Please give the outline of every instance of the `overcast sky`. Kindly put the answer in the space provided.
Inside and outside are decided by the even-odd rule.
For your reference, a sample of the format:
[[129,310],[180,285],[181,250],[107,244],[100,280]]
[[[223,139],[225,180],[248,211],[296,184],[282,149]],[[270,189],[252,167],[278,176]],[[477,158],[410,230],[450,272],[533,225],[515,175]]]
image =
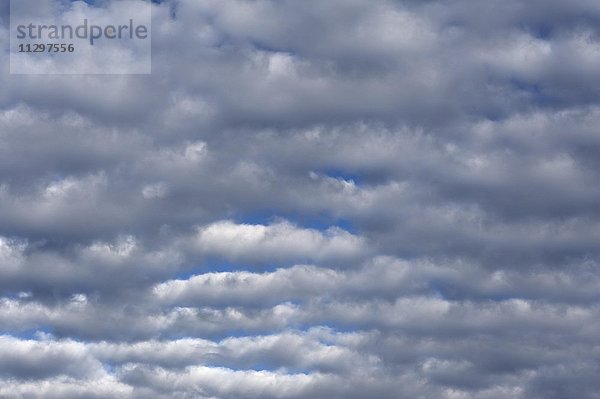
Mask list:
[[600,4],[599,0],[167,0],[153,4],[151,75],[9,76],[9,0],[0,2],[0,152],[0,398],[105,399],[596,399],[600,397]]

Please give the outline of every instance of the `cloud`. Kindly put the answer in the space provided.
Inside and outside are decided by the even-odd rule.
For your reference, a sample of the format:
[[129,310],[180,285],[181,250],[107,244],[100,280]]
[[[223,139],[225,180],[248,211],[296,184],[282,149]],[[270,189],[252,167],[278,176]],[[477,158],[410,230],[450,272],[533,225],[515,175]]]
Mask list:
[[339,228],[332,227],[322,232],[312,229],[303,229],[286,222],[279,222],[268,226],[262,225],[236,224],[230,221],[215,223],[199,229],[197,236],[197,245],[200,251],[208,255],[220,256],[232,261],[257,260],[261,259],[275,261],[301,259],[313,259],[318,260],[355,258],[362,255],[365,245],[363,239]]
[[4,336],[0,338],[0,351],[2,351],[2,360],[0,364],[0,374],[11,377],[41,379],[59,375],[67,375],[77,378],[93,378],[101,376],[103,369],[101,363],[86,354],[84,345],[71,342],[51,344],[47,342],[24,341]]
[[[598,81],[600,8],[597,1],[524,1],[267,0],[153,1],[153,74],[149,76],[9,76],[7,59],[0,67],[0,398],[355,398],[530,399],[598,398],[597,344],[600,277],[599,100]],[[0,45],[9,46],[9,9],[0,3]]]

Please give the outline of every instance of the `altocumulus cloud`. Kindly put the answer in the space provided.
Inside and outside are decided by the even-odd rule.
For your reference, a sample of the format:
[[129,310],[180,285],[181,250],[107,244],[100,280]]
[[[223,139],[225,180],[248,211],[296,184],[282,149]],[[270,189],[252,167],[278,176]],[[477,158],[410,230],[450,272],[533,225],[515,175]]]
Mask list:
[[[600,2],[589,0],[557,1],[268,0],[153,1],[153,74],[149,76],[9,76],[7,61],[0,66],[0,398],[67,398],[456,399],[600,399],[600,187]],[[8,8],[0,4],[0,44],[8,47]]]

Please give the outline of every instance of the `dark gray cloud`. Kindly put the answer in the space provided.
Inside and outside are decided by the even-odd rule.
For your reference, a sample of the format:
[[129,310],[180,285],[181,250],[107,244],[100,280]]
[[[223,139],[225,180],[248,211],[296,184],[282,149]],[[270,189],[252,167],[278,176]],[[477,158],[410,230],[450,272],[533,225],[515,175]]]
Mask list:
[[[153,74],[148,76],[9,76],[7,52],[0,54],[0,360],[0,398],[294,398],[597,399],[600,292],[600,135],[600,6],[597,1],[524,1],[260,0],[153,1]],[[8,48],[8,2],[0,2],[0,46]]]

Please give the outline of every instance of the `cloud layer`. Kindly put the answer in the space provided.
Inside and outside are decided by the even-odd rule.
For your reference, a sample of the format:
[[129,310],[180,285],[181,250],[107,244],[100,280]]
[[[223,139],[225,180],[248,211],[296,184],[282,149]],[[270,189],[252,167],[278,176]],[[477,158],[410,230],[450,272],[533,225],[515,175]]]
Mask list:
[[[149,76],[9,76],[6,54],[0,55],[0,321],[0,398],[64,398],[459,399],[599,399],[600,317],[600,134],[600,3],[590,0],[499,1],[292,0],[171,0],[153,2],[153,74]],[[8,8],[0,2],[0,45],[9,48]]]

